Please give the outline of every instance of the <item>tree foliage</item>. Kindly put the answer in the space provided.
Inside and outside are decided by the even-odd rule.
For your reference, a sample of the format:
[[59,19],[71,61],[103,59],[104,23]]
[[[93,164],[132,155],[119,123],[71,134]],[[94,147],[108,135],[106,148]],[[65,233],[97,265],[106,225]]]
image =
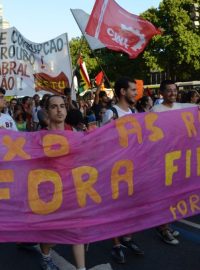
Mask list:
[[98,69],[98,64],[93,53],[90,49],[85,39],[82,36],[81,38],[77,37],[78,38],[73,38],[70,42],[70,52],[72,60],[72,64],[73,68],[75,68],[77,64],[77,61],[80,55],[81,54],[86,64],[87,68],[89,74],[93,76]]
[[142,17],[149,20],[154,24],[162,28],[164,31],[163,35],[154,37],[150,45],[144,53],[143,57],[147,66],[153,70],[165,71],[169,75],[167,76],[177,80],[188,80],[197,79],[200,68],[200,35],[199,29],[195,29],[190,15],[191,6],[194,2],[194,0],[162,0],[158,9],[150,9],[143,13]]
[[[133,78],[142,79],[147,83],[149,82],[150,73],[155,71],[158,72],[165,72],[168,78],[174,79],[178,81],[199,79],[200,65],[200,29],[195,29],[190,15],[191,4],[193,4],[195,0],[164,0],[160,3],[159,8],[151,8],[140,15],[154,24],[154,25],[163,29],[163,34],[154,37],[144,51],[137,59],[129,59],[127,55],[122,53],[116,52],[106,49],[97,50],[92,52],[84,38],[73,38],[70,42],[70,47],[73,66],[75,68],[77,61],[80,51],[86,64],[90,78],[94,78],[101,69],[102,67],[110,81],[115,81],[119,76],[126,75]],[[196,0],[200,4],[200,0]]]
[[134,78],[143,79],[146,73],[144,67],[144,62],[141,57],[134,60],[130,60],[126,54],[116,52],[110,50],[106,48],[98,50],[94,52],[91,51],[85,39],[77,37],[78,38],[73,38],[70,42],[70,53],[71,55],[73,68],[77,67],[76,66],[79,54],[81,53],[82,57],[86,64],[87,69],[90,76],[90,78],[94,78],[102,68],[107,77],[109,82],[111,83],[116,80],[120,76],[125,75]]

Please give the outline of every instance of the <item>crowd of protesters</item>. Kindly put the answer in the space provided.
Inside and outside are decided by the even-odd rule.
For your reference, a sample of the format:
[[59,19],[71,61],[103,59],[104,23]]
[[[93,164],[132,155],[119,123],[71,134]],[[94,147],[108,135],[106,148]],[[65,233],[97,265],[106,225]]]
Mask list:
[[[71,125],[71,130],[75,129],[80,130],[92,129],[104,125],[106,121],[105,116],[106,110],[113,107],[117,102],[117,98],[115,95],[111,100],[107,95],[106,91],[100,89],[102,88],[97,86],[96,92],[92,93],[85,98],[80,96],[77,101],[71,100],[71,92],[70,88],[65,88],[65,95],[63,97],[67,111],[67,115],[65,120],[66,124]],[[40,99],[40,95],[36,94],[32,97],[26,96],[19,99],[13,98],[8,102],[4,102],[3,108],[0,108],[2,113],[11,116],[15,123],[18,130],[21,131],[37,131],[46,128],[48,125],[48,119],[45,106],[46,101],[51,94],[46,94]],[[162,93],[160,96],[145,90],[142,98],[134,102],[132,106],[135,112],[147,112],[151,111],[153,106],[161,104],[163,101]],[[177,97],[176,99],[178,103],[187,103],[200,104],[200,94],[195,90],[191,90],[187,92],[181,91],[177,93]]]
[[[107,95],[105,91],[101,90],[101,86],[98,86],[95,93],[85,98],[80,96],[75,102],[71,98],[71,89],[66,88],[63,96],[45,94],[40,101],[40,97],[37,93],[32,97],[25,96],[21,99],[13,98],[7,103],[4,97],[5,93],[4,89],[0,88],[0,128],[10,129],[23,132],[24,131],[55,130],[62,130],[81,131],[92,130],[100,127],[119,117],[133,113],[140,113],[153,111],[157,112],[184,108],[200,103],[200,97],[197,91],[193,90],[187,93],[183,92],[178,92],[176,84],[170,80],[166,80],[161,83],[160,90],[160,97],[156,96],[148,91],[144,91],[143,97],[136,101],[137,92],[135,81],[123,76],[115,84],[115,96],[111,100]],[[126,263],[126,256],[124,247],[128,248],[138,255],[143,255],[144,251],[133,241],[133,235],[125,235],[113,239],[114,244],[111,253],[114,260],[119,263]],[[175,245],[179,244],[178,236],[180,232],[172,230],[169,224],[165,224],[158,227],[157,231],[162,240],[168,244]],[[46,244],[40,244],[42,259],[42,268],[45,270],[56,270],[60,269],[53,263],[50,253],[52,245]],[[79,270],[85,270],[84,245],[74,245],[73,250],[76,263]]]

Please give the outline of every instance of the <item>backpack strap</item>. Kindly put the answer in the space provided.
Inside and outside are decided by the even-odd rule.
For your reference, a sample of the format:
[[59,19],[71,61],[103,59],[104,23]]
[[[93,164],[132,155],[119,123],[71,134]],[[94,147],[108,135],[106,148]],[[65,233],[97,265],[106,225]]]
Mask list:
[[[111,107],[108,109],[112,110],[114,118],[115,119],[117,119],[119,117],[118,114],[117,109],[115,107]],[[132,113],[135,113],[135,109],[131,108],[130,109]]]
[[113,118],[116,119],[119,117],[118,114],[117,109],[115,107],[111,107],[109,108],[113,113]]
[[135,109],[131,108],[129,109],[133,112],[131,113],[135,113]]

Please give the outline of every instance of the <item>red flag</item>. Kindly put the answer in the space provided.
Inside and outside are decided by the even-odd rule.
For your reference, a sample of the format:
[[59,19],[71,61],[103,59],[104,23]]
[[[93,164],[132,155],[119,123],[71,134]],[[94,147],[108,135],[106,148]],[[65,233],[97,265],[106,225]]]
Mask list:
[[98,87],[103,81],[104,74],[102,70],[101,72],[99,72],[95,78],[95,82]]
[[38,91],[44,90],[55,94],[59,94],[64,95],[64,88],[66,87],[70,87],[69,80],[64,72],[59,72],[61,73],[56,76],[51,76],[48,74],[42,72],[38,73],[33,74],[36,93]]
[[144,49],[150,40],[154,35],[161,34],[160,30],[155,27],[154,25],[138,16],[130,13],[125,10],[118,5],[114,0],[96,0],[92,13],[89,20],[85,31],[88,35],[92,36],[101,41],[104,45],[110,49],[117,51],[121,51],[125,52],[129,54],[130,58],[136,58]]

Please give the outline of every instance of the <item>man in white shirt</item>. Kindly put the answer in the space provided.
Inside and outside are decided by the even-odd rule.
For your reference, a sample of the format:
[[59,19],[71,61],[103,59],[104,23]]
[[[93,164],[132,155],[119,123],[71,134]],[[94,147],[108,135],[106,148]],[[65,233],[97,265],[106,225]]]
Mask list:
[[17,131],[17,128],[15,123],[11,116],[7,114],[5,114],[1,112],[4,108],[6,104],[6,101],[4,96],[6,91],[2,88],[0,88],[0,129],[6,129],[13,130]]
[[107,110],[103,118],[103,123],[105,124],[109,122],[113,119],[127,115],[133,113],[133,112],[134,111],[129,108],[135,103],[135,98],[137,94],[136,86],[136,82],[126,77],[121,77],[115,84],[115,93],[118,99],[118,100],[117,104],[113,106],[114,110],[112,108]]
[[160,104],[155,105],[152,109],[152,111],[157,112],[169,111],[170,110],[183,109],[188,107],[197,106],[197,105],[189,103],[176,103],[178,91],[176,84],[171,80],[164,80],[160,85],[160,93],[162,94],[163,98],[163,102]]
[[[173,110],[186,108],[194,106],[198,106],[193,104],[187,103],[176,103],[178,91],[177,86],[172,80],[165,80],[161,82],[160,87],[160,93],[161,93],[163,97],[163,101],[161,104],[155,105],[152,109],[153,112],[161,112]],[[175,238],[179,235],[179,231],[174,231],[170,228],[169,224],[163,224],[157,228],[157,230],[159,234],[163,241],[167,243],[172,245],[176,245],[179,244],[179,240]]]
[[[112,107],[105,112],[103,119],[103,123],[105,124],[109,122],[113,119],[115,119],[129,114],[134,113],[134,110],[130,108],[135,104],[135,98],[137,94],[136,85],[136,81],[132,80],[127,77],[121,77],[115,84],[115,93],[118,99],[118,100],[117,104]],[[126,262],[126,258],[124,250],[124,246],[128,248],[138,255],[143,255],[144,253],[139,247],[132,239],[132,235],[127,235],[122,237],[122,239],[116,238],[112,239],[114,240],[114,246],[113,246],[111,254],[113,258],[117,263],[121,263],[121,264]],[[122,241],[122,246],[121,244]]]

